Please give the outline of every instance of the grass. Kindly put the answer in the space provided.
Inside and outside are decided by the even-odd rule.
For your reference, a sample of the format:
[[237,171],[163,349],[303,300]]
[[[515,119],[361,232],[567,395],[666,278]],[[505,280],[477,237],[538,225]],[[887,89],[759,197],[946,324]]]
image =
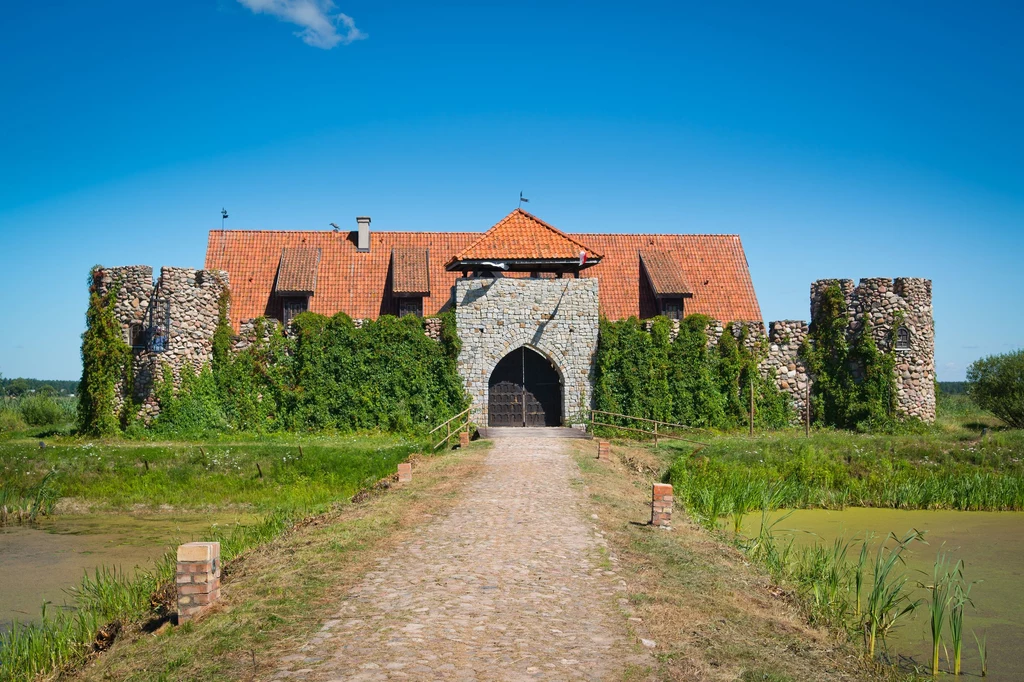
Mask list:
[[823,507],[837,509],[849,506],[869,506],[907,509],[1024,510],[1024,431],[1002,431],[970,438],[931,433],[924,435],[869,435],[816,430],[809,438],[797,431],[781,431],[749,437],[727,435],[713,438],[695,457],[677,445],[664,448],[679,455],[667,476],[677,496],[697,519],[714,526],[720,517],[731,513],[737,526],[746,512],[766,506],[771,509]]
[[[901,679],[901,674],[862,657],[842,633],[826,627],[825,617],[812,617],[802,589],[783,588],[767,574],[761,563],[717,536],[679,518],[670,533],[648,527],[651,483],[659,480],[669,463],[670,453],[627,444],[615,444],[612,462],[595,461],[596,447],[592,442],[578,442],[577,460],[597,523],[607,539],[610,557],[627,584],[622,609],[635,636],[656,641],[656,664],[647,679],[760,680],[884,680]],[[758,547],[768,562],[790,570],[802,552],[768,538]],[[828,572],[828,555],[846,556],[846,548],[830,548],[802,563],[804,576]],[[823,585],[817,596],[821,604],[839,603]],[[849,574],[834,560],[842,576],[835,581],[845,585]]]
[[54,471],[50,471],[43,475],[42,479],[33,485],[22,487],[17,486],[13,481],[5,480],[0,488],[0,527],[14,524],[29,523],[34,523],[40,515],[47,515],[51,514],[59,496],[52,481]]
[[424,443],[413,438],[366,434],[351,436],[240,442],[173,443],[101,442],[59,439],[41,450],[36,441],[18,440],[0,441],[0,477],[13,489],[31,489],[49,474],[54,495],[84,504],[94,510],[238,507],[267,512],[282,509],[310,509],[353,494],[356,490],[394,470],[395,466],[413,452],[423,449]]
[[414,534],[419,525],[453,505],[465,479],[478,471],[487,443],[474,444],[464,451],[417,461],[413,483],[370,496],[365,502],[345,505],[293,525],[269,541],[239,554],[224,566],[221,601],[199,620],[184,626],[159,629],[153,635],[137,625],[130,628],[109,651],[78,672],[76,680],[239,680],[264,679],[274,671],[280,657],[296,652],[336,609],[344,594],[391,548]]
[[[146,508],[203,509],[228,506],[243,507],[265,513],[261,522],[233,528],[204,539],[219,540],[225,562],[244,556],[287,532],[296,522],[346,505],[354,493],[393,473],[397,464],[423,445],[419,441],[375,435],[306,439],[297,442],[153,444],[60,441],[42,449],[37,444],[14,440],[0,443],[0,467],[5,481],[0,498],[28,506],[27,521],[41,510],[51,511],[59,496],[69,497],[98,511]],[[106,638],[113,639],[121,629],[151,614],[151,596],[166,591],[173,581],[174,557],[170,551],[154,568],[131,575],[101,568],[70,590],[68,608],[46,609],[39,624],[19,625],[0,635],[0,654],[4,660],[0,681],[26,680],[80,664]],[[348,543],[337,543],[331,547],[351,548]]]
[[[106,567],[97,568],[92,575],[86,574],[78,585],[67,590],[70,600],[63,608],[50,609],[44,604],[42,618],[37,624],[21,625],[15,622],[10,630],[0,633],[0,652],[5,663],[0,669],[0,682],[22,682],[58,671],[71,669],[113,640],[125,626],[146,616],[154,607],[165,609],[167,604],[153,602],[164,590],[172,591],[176,558],[172,549],[151,570],[138,570],[133,574]],[[228,561],[273,539],[292,524],[294,517],[284,512],[278,512],[251,526],[239,526],[210,536],[210,541],[221,541],[223,560]]]

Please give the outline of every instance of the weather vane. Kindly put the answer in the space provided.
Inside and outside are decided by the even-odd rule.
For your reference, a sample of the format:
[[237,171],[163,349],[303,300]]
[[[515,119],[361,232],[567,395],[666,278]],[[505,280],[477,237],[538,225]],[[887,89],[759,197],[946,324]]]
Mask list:
[[222,208],[221,214],[222,216],[222,231],[224,228],[224,220],[225,220],[229,217],[228,213],[225,208]]
[[521,190],[519,197],[519,205],[520,209],[523,203],[529,203],[529,199],[524,197],[522,192]]

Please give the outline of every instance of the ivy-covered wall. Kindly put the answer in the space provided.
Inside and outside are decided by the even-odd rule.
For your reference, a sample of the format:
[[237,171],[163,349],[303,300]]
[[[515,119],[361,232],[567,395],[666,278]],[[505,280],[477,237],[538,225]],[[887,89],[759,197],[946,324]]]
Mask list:
[[753,389],[755,406],[755,425],[761,428],[777,428],[790,423],[792,416],[787,397],[778,391],[773,377],[762,375],[759,366],[767,352],[761,325],[733,324],[721,325],[705,316],[692,314],[680,323],[661,317],[641,322],[633,318],[622,321],[602,320],[595,366],[595,409],[696,427],[729,428],[749,424],[750,396]]
[[[933,323],[931,281],[919,278],[865,278],[857,284],[847,279],[816,280],[811,286],[811,324],[789,320],[771,323],[768,356],[764,368],[775,372],[779,388],[788,394],[802,418],[807,389],[810,385],[812,419],[817,423],[845,427],[899,417],[931,422],[935,419],[934,327]],[[896,340],[902,327],[906,333],[906,347],[900,347]]]

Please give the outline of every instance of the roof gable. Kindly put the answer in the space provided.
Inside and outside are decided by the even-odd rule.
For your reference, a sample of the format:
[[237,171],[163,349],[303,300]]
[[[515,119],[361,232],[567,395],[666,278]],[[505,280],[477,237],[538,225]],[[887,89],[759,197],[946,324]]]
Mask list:
[[492,227],[482,236],[468,247],[454,256],[447,265],[451,270],[457,263],[503,260],[534,261],[579,262],[581,253],[586,253],[586,261],[595,263],[601,259],[601,255],[554,227],[518,207]]

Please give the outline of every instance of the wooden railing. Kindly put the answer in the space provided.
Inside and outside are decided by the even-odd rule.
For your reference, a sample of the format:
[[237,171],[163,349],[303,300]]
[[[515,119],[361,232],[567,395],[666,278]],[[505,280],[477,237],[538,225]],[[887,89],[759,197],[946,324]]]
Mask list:
[[[666,432],[666,429],[675,430],[686,430],[692,428],[685,425],[672,423],[597,410],[590,410],[592,426],[603,426],[653,436],[654,447],[658,447],[659,438],[677,440],[701,446],[698,450],[707,446],[707,444]],[[598,415],[608,417],[632,420],[643,425],[647,424],[652,425],[647,428],[637,428],[624,426],[606,421],[598,421]]]
[[[449,442],[453,435],[456,436],[463,431],[468,431],[469,427],[469,418],[470,408],[452,417],[429,432],[429,436],[447,427],[446,436],[433,447],[434,450]],[[453,422],[459,420],[455,425],[454,431],[453,429]]]

